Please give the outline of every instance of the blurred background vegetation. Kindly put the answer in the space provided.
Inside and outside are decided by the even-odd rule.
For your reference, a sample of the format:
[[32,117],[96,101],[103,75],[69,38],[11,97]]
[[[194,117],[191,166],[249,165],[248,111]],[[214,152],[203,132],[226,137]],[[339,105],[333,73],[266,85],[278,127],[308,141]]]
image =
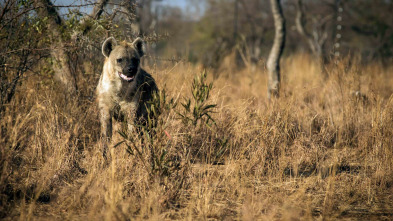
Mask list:
[[[0,219],[19,220],[42,219],[76,220],[183,219],[197,220],[224,219],[255,220],[334,219],[347,218],[371,220],[375,218],[390,220],[393,216],[393,147],[393,86],[392,70],[393,52],[393,0],[281,0],[287,32],[282,64],[282,92],[279,99],[269,102],[265,95],[267,83],[266,61],[272,45],[275,32],[269,0],[0,0]],[[141,35],[146,41],[148,51],[141,64],[156,80],[162,92],[156,99],[159,118],[156,134],[150,140],[123,133],[113,140],[123,145],[111,149],[115,158],[108,167],[104,167],[99,145],[99,123],[95,99],[95,89],[102,71],[103,57],[101,51],[102,42],[109,36],[130,41]]]
[[[27,71],[33,74],[52,75],[70,90],[75,92],[78,88],[78,82],[86,78],[86,66],[89,61],[95,75],[100,75],[99,65],[93,65],[102,61],[99,51],[101,44],[106,37],[113,36],[121,40],[130,40],[138,36],[144,36],[149,45],[147,61],[159,63],[166,62],[188,61],[217,71],[222,67],[228,67],[223,62],[234,64],[235,69],[251,66],[254,71],[257,65],[263,66],[274,38],[274,28],[268,0],[186,0],[182,1],[156,0],[102,0],[96,1],[84,0],[72,1],[60,0],[56,1],[44,0],[1,0],[0,24],[1,105],[9,102],[14,95],[16,87]],[[282,2],[287,29],[287,38],[284,56],[289,56],[295,53],[309,53],[327,63],[337,56],[354,56],[362,62],[378,61],[385,65],[392,63],[393,51],[393,2],[389,0],[359,0],[355,1],[337,0],[312,1],[287,0]]]
[[[170,61],[175,62],[181,60],[199,64],[206,68],[219,69],[226,58],[237,68],[263,66],[274,38],[274,28],[268,0],[183,0],[109,0],[89,1],[85,0],[71,1],[60,0],[56,1],[42,0],[2,0],[0,4],[0,66],[2,74],[1,79],[1,104],[9,102],[18,83],[28,70],[36,74],[53,75],[63,83],[72,85],[74,92],[79,81],[86,73],[83,66],[88,60],[92,64],[102,61],[99,51],[101,44],[106,37],[113,36],[121,40],[130,40],[138,36],[144,36],[149,46],[148,60],[156,62]],[[327,63],[337,56],[354,56],[362,62],[378,61],[385,65],[392,63],[393,51],[393,2],[389,0],[326,0],[322,1],[302,0],[287,0],[282,2],[287,29],[287,38],[284,56],[289,56],[295,53],[309,53]],[[93,69],[94,74],[100,74],[100,70]],[[61,80],[71,78],[68,83]],[[299,24],[304,32],[299,31]],[[61,71],[55,67],[63,67]],[[57,74],[52,71],[65,73]]]

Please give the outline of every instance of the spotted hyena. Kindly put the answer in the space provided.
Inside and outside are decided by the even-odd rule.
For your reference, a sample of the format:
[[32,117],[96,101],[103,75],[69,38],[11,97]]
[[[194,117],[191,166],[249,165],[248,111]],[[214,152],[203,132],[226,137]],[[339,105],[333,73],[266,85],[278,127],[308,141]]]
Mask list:
[[133,129],[133,124],[137,122],[140,123],[147,119],[147,113],[148,101],[152,98],[153,94],[158,91],[154,78],[140,67],[140,60],[145,52],[143,39],[137,38],[133,43],[125,42],[117,43],[113,37],[106,39],[102,46],[102,52],[105,58],[102,74],[99,81],[96,92],[100,115],[101,129],[101,136],[104,142],[103,153],[105,158],[107,150],[107,142],[111,139],[112,133],[112,118],[118,120],[127,119],[129,129]]

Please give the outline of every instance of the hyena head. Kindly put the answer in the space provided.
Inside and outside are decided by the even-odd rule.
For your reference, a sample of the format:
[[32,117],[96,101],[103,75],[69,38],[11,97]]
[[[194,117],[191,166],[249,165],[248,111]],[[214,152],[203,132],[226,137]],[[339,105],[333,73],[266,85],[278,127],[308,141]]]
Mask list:
[[127,82],[132,82],[135,78],[135,76],[139,73],[140,67],[140,59],[144,54],[144,43],[141,38],[137,38],[134,42],[130,43],[126,42],[121,42],[119,45],[113,37],[109,37],[111,38],[106,39],[102,46],[102,52],[104,56],[108,59],[107,62],[109,62],[112,69],[110,74],[115,75],[110,77],[118,76],[123,80]]

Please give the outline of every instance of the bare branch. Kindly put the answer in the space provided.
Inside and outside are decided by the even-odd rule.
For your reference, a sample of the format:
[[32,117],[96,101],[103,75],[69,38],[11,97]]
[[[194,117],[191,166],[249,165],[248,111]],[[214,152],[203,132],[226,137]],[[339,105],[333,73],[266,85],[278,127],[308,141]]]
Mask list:
[[[25,9],[14,16],[13,16],[8,20],[6,22],[2,22],[2,25],[0,27],[0,31],[14,20],[17,19],[22,16],[30,12],[30,11],[38,9],[38,7],[35,7],[31,8]],[[7,12],[8,11],[10,10],[5,8],[4,9],[2,12],[3,13],[5,13],[1,15],[4,16]],[[0,18],[0,22],[2,19],[3,18]]]
[[0,17],[0,22],[1,22],[4,16],[10,9],[8,6],[10,5],[11,0],[8,0],[5,4],[5,5],[1,12]]
[[307,38],[311,38],[311,35],[306,31],[305,26],[306,25],[305,22],[303,7],[302,0],[297,0],[297,10],[296,23],[296,27],[299,33]]
[[72,37],[75,41],[76,40],[78,39],[80,35],[86,35],[88,31],[92,28],[92,24],[86,21],[90,20],[88,19],[90,18],[94,20],[98,20],[104,11],[104,7],[105,7],[109,0],[98,0],[98,2],[94,3],[94,7],[92,13],[89,15],[84,16],[80,21],[80,26],[81,24],[82,29],[74,33]]
[[92,16],[93,14],[93,19],[97,20],[98,19],[99,19],[104,10],[105,5],[107,4],[109,0],[98,0],[98,1],[95,5],[93,9]]
[[319,20],[315,17],[311,17],[312,23],[311,29],[309,32],[306,28],[306,20],[304,14],[304,8],[302,0],[297,0],[297,14],[295,24],[296,22],[296,28],[299,33],[305,38],[312,52],[318,59],[320,61],[324,60],[324,46],[327,40],[328,36],[326,28],[326,24],[333,18],[333,15],[328,15]]
[[319,28],[320,27],[326,25],[326,23],[328,23],[333,18],[333,14],[330,14],[326,16],[318,21]]

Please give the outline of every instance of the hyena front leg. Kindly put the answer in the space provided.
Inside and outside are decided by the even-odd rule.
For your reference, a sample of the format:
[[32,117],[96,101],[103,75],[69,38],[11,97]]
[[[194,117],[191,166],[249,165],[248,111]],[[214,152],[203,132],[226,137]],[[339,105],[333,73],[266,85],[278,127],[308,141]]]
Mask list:
[[103,156],[106,160],[107,159],[108,149],[108,143],[110,142],[112,135],[112,117],[111,113],[110,108],[104,107],[100,107],[100,112],[101,132],[101,140]]
[[120,104],[121,108],[121,112],[125,115],[126,122],[127,124],[127,128],[129,133],[133,132],[136,130],[135,125],[135,121],[137,116],[137,112],[139,105],[139,93],[137,93],[133,98],[131,102],[125,102]]
[[133,103],[128,103],[122,106],[121,110],[125,117],[125,121],[127,125],[127,129],[128,133],[131,133],[135,131],[135,121],[137,108],[137,104],[135,104],[132,102]]

